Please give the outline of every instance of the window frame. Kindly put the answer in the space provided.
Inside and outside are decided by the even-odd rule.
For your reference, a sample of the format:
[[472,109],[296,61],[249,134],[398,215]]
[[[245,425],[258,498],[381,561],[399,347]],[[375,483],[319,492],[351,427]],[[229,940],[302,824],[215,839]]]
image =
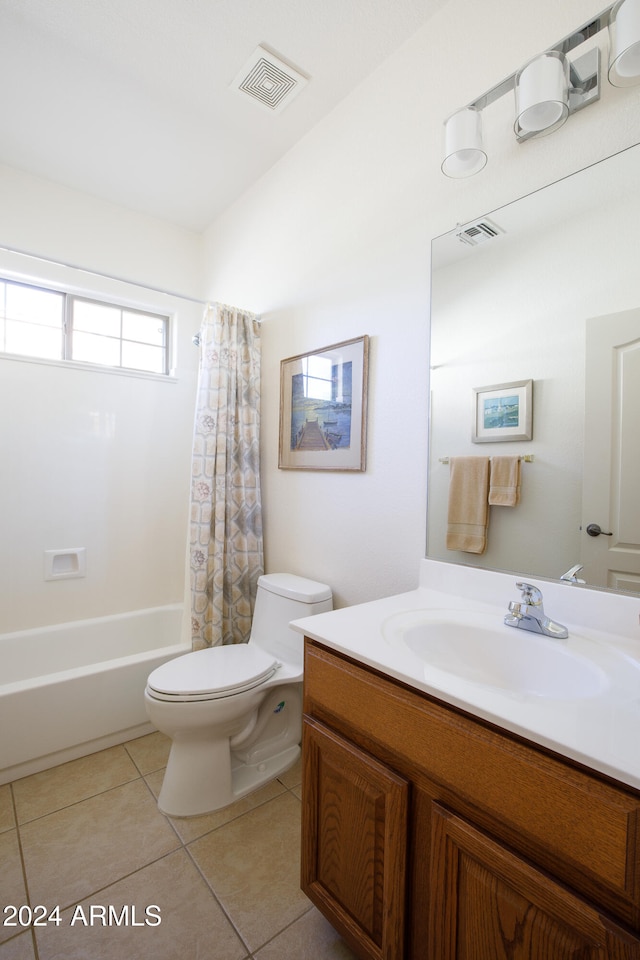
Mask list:
[[[159,312],[154,308],[136,305],[115,299],[109,299],[86,292],[74,291],[64,287],[31,282],[0,274],[0,283],[48,293],[62,298],[62,311],[60,335],[60,355],[55,357],[33,353],[15,353],[4,349],[4,342],[0,342],[0,356],[37,362],[60,363],[79,368],[90,368],[106,372],[157,378],[164,380],[171,377],[172,363],[172,335],[173,317],[171,313]],[[119,335],[95,334],[118,342],[119,348],[119,364],[101,363],[95,360],[83,360],[73,358],[74,306],[78,301],[120,310],[120,324]],[[155,344],[149,341],[134,340],[123,335],[123,317],[124,313],[137,314],[159,321],[162,328],[162,344]],[[123,365],[123,346],[127,342],[161,349],[164,362],[162,371]],[[9,319],[4,304],[0,304],[0,323]],[[30,321],[18,321],[26,324]]]

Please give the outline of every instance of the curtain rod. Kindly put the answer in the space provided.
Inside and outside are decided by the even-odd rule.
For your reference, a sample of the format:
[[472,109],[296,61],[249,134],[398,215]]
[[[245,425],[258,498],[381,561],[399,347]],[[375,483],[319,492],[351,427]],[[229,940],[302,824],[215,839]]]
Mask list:
[[0,251],[16,254],[46,263],[71,269],[94,276],[113,281],[128,284],[153,292],[190,302],[207,306],[211,301],[197,298],[137,281],[115,276],[99,271],[26,251],[0,244]]

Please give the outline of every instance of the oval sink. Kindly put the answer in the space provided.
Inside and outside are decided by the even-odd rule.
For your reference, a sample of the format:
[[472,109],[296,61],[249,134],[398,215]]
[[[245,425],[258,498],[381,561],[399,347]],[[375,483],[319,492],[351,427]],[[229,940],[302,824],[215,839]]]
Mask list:
[[600,696],[609,686],[607,675],[597,663],[591,661],[576,649],[578,641],[552,639],[542,635],[506,626],[492,614],[462,611],[435,611],[423,610],[391,617],[383,629],[384,638],[395,647],[404,647],[421,660],[425,665],[479,685],[496,688],[516,694],[552,699],[581,699]]

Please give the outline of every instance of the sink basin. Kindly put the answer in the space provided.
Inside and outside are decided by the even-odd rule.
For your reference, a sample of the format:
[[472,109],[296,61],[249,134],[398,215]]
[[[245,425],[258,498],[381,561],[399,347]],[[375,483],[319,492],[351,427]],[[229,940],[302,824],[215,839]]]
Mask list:
[[450,610],[417,610],[390,617],[383,627],[384,639],[395,647],[409,651],[425,665],[425,676],[428,680],[430,670],[442,671],[478,685],[495,688],[515,694],[551,699],[581,699],[599,696],[609,687],[608,675],[579,648],[589,645],[578,638],[558,640],[505,625],[498,615],[481,612]]

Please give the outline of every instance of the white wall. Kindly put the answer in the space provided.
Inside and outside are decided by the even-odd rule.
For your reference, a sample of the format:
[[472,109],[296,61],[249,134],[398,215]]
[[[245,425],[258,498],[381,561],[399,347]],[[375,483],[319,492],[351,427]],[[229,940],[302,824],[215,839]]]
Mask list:
[[[296,571],[331,583],[338,604],[353,603],[415,587],[419,558],[424,554],[427,471],[427,398],[430,241],[433,237],[536,188],[640,140],[640,88],[618,91],[605,84],[601,101],[574,117],[555,135],[519,146],[512,133],[513,103],[509,95],[485,111],[485,134],[491,158],[483,173],[467,181],[448,181],[440,172],[443,120],[600,10],[591,1],[571,0],[559,5],[551,1],[449,0],[438,14],[219,219],[205,234],[207,295],[263,314],[263,491],[267,569]],[[279,471],[277,465],[280,359],[363,334],[372,336],[367,473],[341,474]]]
[[[203,306],[174,297],[157,294],[135,284],[114,282],[79,270],[60,268],[33,258],[0,251],[0,275],[28,281],[50,283],[135,306],[169,312],[173,318],[174,376],[165,381],[54,363],[0,357],[0,633],[183,601],[193,412],[198,353],[190,339],[200,325]],[[83,266],[94,271],[133,279],[197,297],[200,292],[200,237],[4,167],[0,169],[0,245]],[[86,547],[86,576],[79,579],[44,581],[44,550]]]
[[4,165],[0,165],[0,245],[80,266],[86,269],[190,296],[200,296],[202,280],[200,235],[118,206]]

